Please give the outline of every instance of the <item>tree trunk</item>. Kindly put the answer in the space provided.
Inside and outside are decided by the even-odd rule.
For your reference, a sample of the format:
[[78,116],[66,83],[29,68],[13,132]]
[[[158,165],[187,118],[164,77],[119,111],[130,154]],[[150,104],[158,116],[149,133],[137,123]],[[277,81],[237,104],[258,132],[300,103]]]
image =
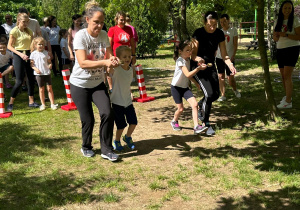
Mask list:
[[172,2],[169,2],[169,11],[172,19],[173,27],[173,32],[174,38],[176,34],[177,36],[181,41],[181,30],[179,14],[179,9],[178,9],[179,7],[174,6]]
[[269,106],[269,108],[271,119],[276,120],[276,116],[278,116],[279,112],[276,106],[272,87],[271,82],[269,70],[269,66],[268,59],[266,51],[266,47],[264,37],[264,0],[257,0],[258,8],[257,13],[258,11],[258,37],[259,49],[261,58],[261,62],[264,72],[264,85],[266,98]]
[[271,47],[272,39],[271,24],[271,0],[267,0],[267,32],[268,46],[270,50],[272,50]]
[[186,24],[186,10],[187,0],[181,0],[181,16],[180,21],[181,31],[181,35],[182,35],[180,40],[187,40],[189,37],[189,35]]

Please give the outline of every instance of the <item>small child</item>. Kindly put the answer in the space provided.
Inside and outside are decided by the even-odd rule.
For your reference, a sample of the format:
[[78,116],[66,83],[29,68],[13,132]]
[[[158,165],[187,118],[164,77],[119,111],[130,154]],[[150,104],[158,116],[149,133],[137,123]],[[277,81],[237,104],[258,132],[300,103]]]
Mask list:
[[69,51],[68,48],[68,39],[67,41],[68,31],[65,29],[61,29],[59,32],[59,40],[61,51],[61,55],[63,67],[63,69],[70,69],[71,71],[72,67],[70,57]]
[[135,146],[132,140],[131,136],[137,124],[137,118],[136,114],[131,98],[131,90],[130,85],[132,81],[133,69],[129,66],[131,62],[131,49],[127,46],[121,46],[116,49],[116,56],[119,58],[121,65],[115,68],[110,70],[110,74],[112,74],[112,92],[110,96],[111,97],[112,107],[114,111],[115,121],[117,127],[116,136],[115,140],[113,142],[113,146],[114,150],[121,151],[124,149],[120,141],[121,136],[125,127],[129,124],[128,128],[127,133],[123,138],[123,140],[131,150],[135,150]]
[[36,79],[39,87],[39,94],[42,105],[40,106],[40,110],[42,111],[46,109],[45,102],[45,94],[44,92],[45,88],[45,84],[47,84],[48,96],[50,100],[51,104],[51,108],[52,110],[56,110],[58,105],[54,103],[54,96],[52,88],[51,75],[50,69],[52,68],[52,65],[50,57],[45,49],[45,45],[46,43],[43,37],[37,37],[33,39],[33,40],[30,47],[31,49],[30,59],[31,61],[31,67],[32,67],[34,71],[34,75],[36,75]]
[[13,56],[11,52],[7,50],[7,43],[6,39],[0,39],[0,71],[5,79],[6,86],[7,88],[11,88],[12,87],[10,83],[9,82],[9,74],[11,71],[12,73],[14,69],[13,65],[12,65],[9,63]]
[[[190,80],[200,89],[199,83],[197,83],[193,77],[198,71],[206,69],[206,64],[200,63],[197,68],[190,72],[190,57],[192,53],[191,42],[189,41],[181,41],[178,46],[174,53],[174,58],[176,61],[176,66],[173,79],[171,85],[171,93],[175,102],[177,106],[177,110],[174,114],[174,117],[171,123],[173,130],[182,130],[178,123],[179,116],[180,116],[184,109],[183,105],[182,96],[186,99],[191,106],[192,110],[192,115],[194,123],[194,133],[200,133],[206,130],[208,128],[198,124],[198,105],[196,100],[193,94],[189,88]],[[178,54],[180,55],[178,58]]]

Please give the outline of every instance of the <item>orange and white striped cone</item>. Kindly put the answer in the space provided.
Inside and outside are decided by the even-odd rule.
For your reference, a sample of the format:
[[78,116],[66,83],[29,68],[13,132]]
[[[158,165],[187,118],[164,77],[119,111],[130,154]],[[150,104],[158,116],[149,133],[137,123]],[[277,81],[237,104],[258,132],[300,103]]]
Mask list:
[[71,94],[69,78],[70,78],[70,70],[68,69],[64,70],[62,70],[62,74],[63,78],[66,91],[67,98],[68,104],[66,105],[61,106],[62,109],[66,111],[75,110],[77,110],[77,108],[75,104],[72,99]]
[[138,98],[134,98],[134,101],[141,102],[146,102],[150,101],[155,100],[155,99],[156,98],[147,96],[145,83],[144,76],[143,72],[142,65],[139,65],[135,66],[136,75],[139,89],[140,97]]
[[0,118],[7,118],[11,116],[12,114],[12,112],[5,112],[4,93],[3,84],[3,80],[1,72],[0,75]]

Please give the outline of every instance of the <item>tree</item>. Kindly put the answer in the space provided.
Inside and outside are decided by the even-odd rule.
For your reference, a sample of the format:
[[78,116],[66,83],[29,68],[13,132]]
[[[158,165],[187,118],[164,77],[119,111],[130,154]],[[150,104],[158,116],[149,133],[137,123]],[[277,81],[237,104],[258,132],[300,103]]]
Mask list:
[[275,99],[274,101],[274,96],[272,87],[271,82],[269,70],[269,66],[264,37],[264,8],[265,4],[264,0],[257,0],[258,9],[257,11],[258,19],[258,23],[262,23],[258,25],[258,37],[259,49],[261,58],[261,62],[264,72],[264,83],[266,98],[270,109],[270,113],[271,119],[276,120],[276,118],[279,114],[279,112],[276,106]]

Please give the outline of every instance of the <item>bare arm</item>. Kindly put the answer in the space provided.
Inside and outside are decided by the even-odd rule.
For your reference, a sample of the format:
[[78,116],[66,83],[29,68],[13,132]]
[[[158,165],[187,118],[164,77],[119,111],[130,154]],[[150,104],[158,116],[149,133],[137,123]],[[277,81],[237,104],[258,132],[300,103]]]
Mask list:
[[136,46],[134,38],[132,37],[130,41],[131,48],[132,54],[132,64],[134,65],[136,62],[136,54],[135,56],[136,50]]
[[228,55],[226,50],[225,41],[223,41],[219,43],[219,46],[222,58],[226,64],[229,68],[231,72],[231,75],[234,75],[236,72],[236,70]]
[[191,58],[192,60],[200,63],[204,63],[205,62],[204,59],[200,58],[202,57],[197,56],[198,48],[199,44],[197,40],[193,38],[192,39],[192,53]]
[[74,60],[74,58],[72,50],[72,43],[73,39],[72,34],[72,30],[73,29],[69,28],[68,32],[68,36],[67,38],[68,42],[68,46],[69,56],[70,54],[69,58],[70,60]]
[[295,28],[295,35],[293,34],[286,34],[287,37],[292,40],[300,40],[300,27],[296,27],[298,28]]
[[30,64],[32,68],[37,74],[41,74],[41,71],[36,67],[35,66],[33,59],[32,61],[31,59]]
[[231,58],[231,61],[235,62],[233,61],[235,61],[235,57],[238,47],[238,36],[234,36],[233,41],[234,50],[233,55]]
[[71,61],[69,52],[64,46],[62,49],[65,54],[68,58],[69,59],[70,59]]
[[181,69],[185,76],[190,79],[195,75],[198,71],[206,69],[207,65],[206,67],[206,64],[203,64],[199,66],[192,71],[189,71],[186,66],[183,66]]

